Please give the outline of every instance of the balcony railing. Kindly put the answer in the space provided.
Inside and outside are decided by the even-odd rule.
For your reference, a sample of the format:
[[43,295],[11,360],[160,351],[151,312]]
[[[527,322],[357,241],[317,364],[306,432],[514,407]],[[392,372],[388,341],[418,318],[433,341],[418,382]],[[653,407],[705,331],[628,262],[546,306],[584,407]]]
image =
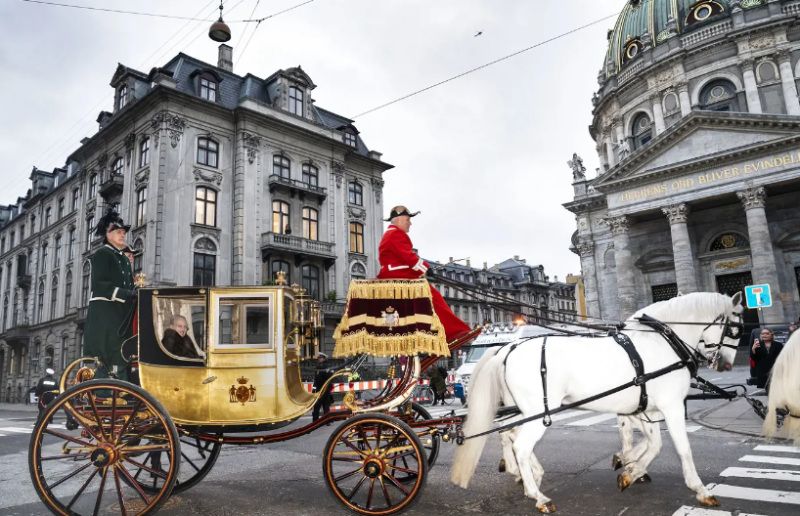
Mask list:
[[308,194],[317,196],[321,202],[327,195],[326,188],[304,182],[283,177],[276,174],[271,174],[268,179],[269,187],[271,192],[278,188],[284,188],[293,193]]
[[308,239],[292,235],[278,234],[270,232],[262,233],[262,239],[261,246],[263,251],[283,251],[311,255],[331,259],[335,259],[334,243]]
[[341,317],[344,312],[345,304],[336,302],[324,301],[321,304],[321,308],[324,315],[328,315],[332,316]]
[[124,177],[120,174],[108,174],[100,185],[100,194],[104,199],[108,200],[120,195],[123,191]]

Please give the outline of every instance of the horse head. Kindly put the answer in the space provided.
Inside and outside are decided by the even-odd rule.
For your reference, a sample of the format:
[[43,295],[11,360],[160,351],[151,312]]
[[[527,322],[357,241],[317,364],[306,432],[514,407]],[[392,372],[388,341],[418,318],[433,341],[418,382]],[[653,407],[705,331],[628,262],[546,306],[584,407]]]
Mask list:
[[718,371],[731,370],[738,345],[744,329],[742,314],[744,309],[741,303],[742,297],[741,292],[737,292],[733,297],[722,296],[726,299],[730,299],[730,304],[726,303],[725,310],[714,319],[711,323],[704,327],[700,337],[699,350],[707,357],[709,368]]

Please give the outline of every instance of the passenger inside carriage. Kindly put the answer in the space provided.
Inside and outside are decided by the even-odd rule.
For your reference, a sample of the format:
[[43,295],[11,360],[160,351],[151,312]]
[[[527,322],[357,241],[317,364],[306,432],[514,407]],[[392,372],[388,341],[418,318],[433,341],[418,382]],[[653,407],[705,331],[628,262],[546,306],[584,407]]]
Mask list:
[[198,349],[191,338],[187,333],[189,327],[187,319],[183,315],[177,314],[172,316],[170,325],[165,331],[162,340],[162,344],[167,351],[172,354],[180,357],[194,359],[201,359],[205,356],[204,352]]

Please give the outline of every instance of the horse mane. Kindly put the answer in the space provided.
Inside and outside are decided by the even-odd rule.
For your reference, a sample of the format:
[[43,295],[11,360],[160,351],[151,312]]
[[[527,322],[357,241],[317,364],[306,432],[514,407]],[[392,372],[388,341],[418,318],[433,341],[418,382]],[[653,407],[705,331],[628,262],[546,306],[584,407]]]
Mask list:
[[704,320],[713,314],[713,316],[723,314],[730,315],[733,311],[732,299],[728,295],[712,292],[699,292],[678,296],[667,300],[654,303],[637,311],[631,318],[639,317],[644,314],[669,322],[670,320],[689,321],[699,316]]

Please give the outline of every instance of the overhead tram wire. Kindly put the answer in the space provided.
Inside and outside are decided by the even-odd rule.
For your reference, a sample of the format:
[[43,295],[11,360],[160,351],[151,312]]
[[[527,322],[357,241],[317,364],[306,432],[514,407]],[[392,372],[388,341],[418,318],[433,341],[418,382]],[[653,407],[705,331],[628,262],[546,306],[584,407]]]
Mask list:
[[362,112],[349,118],[354,120],[410,98],[435,88],[491,66],[567,36],[598,24],[607,20],[618,16],[620,12],[605,16],[542,41],[536,43],[530,46],[467,70],[443,80],[427,86]]

